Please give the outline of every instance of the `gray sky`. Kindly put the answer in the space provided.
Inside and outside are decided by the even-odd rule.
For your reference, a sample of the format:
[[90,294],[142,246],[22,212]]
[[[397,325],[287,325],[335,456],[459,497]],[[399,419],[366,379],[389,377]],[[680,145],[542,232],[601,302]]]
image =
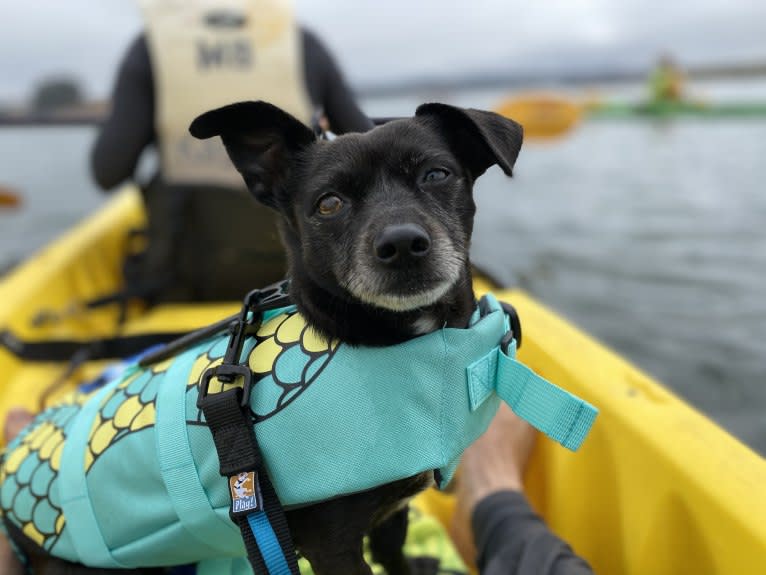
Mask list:
[[[380,83],[390,79],[430,76],[448,76],[466,72],[485,71],[503,73],[648,65],[661,51],[671,51],[685,64],[711,63],[766,60],[766,2],[760,0],[546,0],[537,2],[516,0],[388,0],[380,3],[367,0],[294,0],[301,21],[322,35],[354,84]],[[139,12],[134,0],[0,0],[0,100],[18,100],[30,94],[35,83],[44,76],[66,73],[79,76],[89,96],[107,96],[120,55],[140,27]]]

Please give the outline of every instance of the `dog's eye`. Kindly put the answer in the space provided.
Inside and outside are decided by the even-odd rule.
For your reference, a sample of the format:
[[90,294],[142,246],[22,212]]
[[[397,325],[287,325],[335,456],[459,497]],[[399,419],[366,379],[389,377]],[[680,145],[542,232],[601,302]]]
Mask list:
[[424,175],[422,181],[425,183],[434,183],[442,181],[446,179],[449,175],[449,171],[439,168],[435,168],[427,171]]
[[337,213],[343,207],[343,201],[337,195],[331,194],[326,194],[319,199],[316,210],[320,215],[327,216]]

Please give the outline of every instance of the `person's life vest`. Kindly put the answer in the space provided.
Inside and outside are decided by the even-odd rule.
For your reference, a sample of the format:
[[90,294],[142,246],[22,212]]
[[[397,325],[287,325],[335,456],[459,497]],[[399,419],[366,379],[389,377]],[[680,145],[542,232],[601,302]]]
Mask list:
[[160,151],[161,172],[165,181],[171,184],[211,184],[244,189],[242,178],[232,165],[219,139],[198,140],[189,135],[188,127],[197,116],[209,110],[238,101],[261,100],[274,103],[309,126],[312,118],[312,106],[305,84],[301,36],[289,0],[140,0],[145,19],[146,33],[155,87],[155,128]]
[[312,117],[312,104],[305,83],[303,37],[296,24],[289,0],[141,0],[154,87],[156,144],[159,150],[159,176],[143,187],[147,216],[148,250],[129,259],[124,269],[129,293],[145,294],[149,301],[205,301],[238,300],[254,285],[264,285],[284,278],[287,260],[278,234],[276,213],[254,201],[218,139],[199,140],[190,136],[187,129],[194,118],[211,109],[239,101],[268,100],[309,125]]
[[[258,331],[247,337],[239,359],[252,375],[248,401],[265,467],[283,506],[288,509],[362,491],[431,470],[441,488],[450,481],[463,450],[486,430],[502,399],[524,418],[569,449],[578,448],[598,413],[593,407],[543,379],[514,359],[515,353],[508,317],[492,295],[483,297],[467,329],[447,328],[389,347],[350,346],[318,338],[292,306],[266,312]],[[93,566],[126,567],[201,563],[202,572],[224,573],[223,564],[239,564],[245,551],[239,530],[229,518],[230,494],[239,488],[220,476],[215,444],[197,402],[201,385],[207,397],[235,386],[207,378],[210,368],[221,364],[229,344],[228,333],[219,333],[167,360],[142,368],[137,363],[95,393],[75,395],[43,413],[8,446],[0,473],[0,502],[5,520],[47,552],[61,558]],[[214,571],[204,571],[206,565],[218,565]]]

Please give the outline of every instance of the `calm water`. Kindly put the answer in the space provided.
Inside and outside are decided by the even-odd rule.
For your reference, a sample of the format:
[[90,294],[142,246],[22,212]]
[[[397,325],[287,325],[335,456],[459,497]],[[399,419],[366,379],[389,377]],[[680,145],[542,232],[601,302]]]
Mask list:
[[519,158],[517,174],[510,186],[504,186],[502,174],[492,173],[481,184],[476,259],[491,266],[504,281],[522,286],[624,354],[763,453],[766,453],[766,298],[766,203],[760,165],[766,154],[766,121],[759,125],[689,122],[661,125],[635,123],[586,125],[569,139],[552,146],[528,146]]
[[[512,181],[493,169],[479,181],[476,193],[479,208],[473,258],[508,284],[520,285],[634,361],[761,452],[766,453],[766,254],[766,206],[761,163],[766,154],[766,122],[706,121],[586,123],[566,138],[550,144],[525,144]],[[0,185],[13,186],[24,195],[25,209],[0,213],[0,266],[19,259],[49,241],[105,200],[88,181],[86,155],[94,133],[90,128],[0,129]],[[368,110],[378,115],[412,112],[411,99],[368,103]],[[466,102],[480,107],[492,104],[486,97]]]
[[0,209],[0,269],[20,260],[58,235],[101,204],[107,198],[98,192],[88,175],[88,151],[95,133],[91,128],[68,127],[0,128],[0,188],[12,188],[23,198],[23,208],[11,211]]

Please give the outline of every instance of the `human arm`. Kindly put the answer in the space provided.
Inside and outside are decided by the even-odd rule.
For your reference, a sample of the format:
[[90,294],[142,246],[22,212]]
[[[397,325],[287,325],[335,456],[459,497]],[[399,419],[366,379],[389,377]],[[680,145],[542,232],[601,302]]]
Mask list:
[[484,498],[475,508],[472,518],[472,524],[477,552],[477,562],[481,575],[592,575],[592,571],[587,563],[575,554],[568,545],[552,533],[537,514],[532,510],[522,492],[509,490],[496,492]]
[[372,122],[359,107],[340,70],[337,66],[332,56],[314,33],[303,30],[305,73],[308,90],[314,103],[322,108],[329,121],[332,131],[338,134],[349,132],[362,132],[370,130],[374,126]]
[[91,168],[94,179],[100,188],[108,190],[133,177],[137,165],[142,152],[155,139],[154,126],[154,96],[153,81],[147,45],[144,36],[139,36],[130,46],[120,66],[112,95],[112,105],[110,113],[102,125],[91,152]]
[[[523,474],[534,446],[536,433],[528,424],[516,416],[506,405],[502,405],[486,433],[464,452],[457,484],[457,507],[452,532],[464,558],[477,563],[481,575],[591,575],[592,571],[586,562],[574,554],[570,547],[551,532],[539,516],[532,510],[523,493]],[[470,524],[473,533],[466,533]]]

